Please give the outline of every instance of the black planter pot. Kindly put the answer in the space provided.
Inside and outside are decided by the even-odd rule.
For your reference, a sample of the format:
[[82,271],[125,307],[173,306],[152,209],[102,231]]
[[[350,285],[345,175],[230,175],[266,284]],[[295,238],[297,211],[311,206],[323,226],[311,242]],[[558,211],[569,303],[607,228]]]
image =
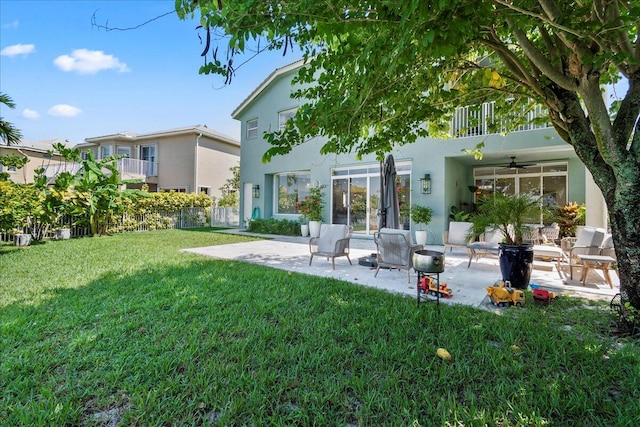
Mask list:
[[510,281],[512,288],[522,289],[526,289],[529,284],[533,263],[533,249],[531,245],[512,245],[500,244],[499,262],[502,275],[504,281]]

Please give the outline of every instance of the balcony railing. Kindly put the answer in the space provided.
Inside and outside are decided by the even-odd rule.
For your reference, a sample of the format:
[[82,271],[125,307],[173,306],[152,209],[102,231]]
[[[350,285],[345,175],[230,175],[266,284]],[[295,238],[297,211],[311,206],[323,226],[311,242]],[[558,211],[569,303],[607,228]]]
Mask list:
[[122,158],[117,160],[117,164],[118,170],[122,175],[134,175],[140,177],[148,177],[157,176],[157,163],[143,160],[127,158]]
[[[122,176],[133,177],[141,179],[157,176],[157,162],[152,162],[143,160],[127,158],[120,158],[116,163],[118,171]],[[63,163],[45,166],[45,176],[48,178],[52,178],[63,172],[68,172],[75,174],[80,171],[82,165],[79,163]]]
[[[497,128],[495,127],[496,119],[494,103],[485,103],[479,106],[468,106],[456,108],[451,124],[451,136],[459,138],[501,133],[506,132],[509,127],[506,119],[500,120]],[[525,115],[525,123],[509,131],[524,131],[547,128],[551,127],[550,123],[546,122],[538,124],[533,122],[536,119],[547,117],[547,110],[538,104],[533,110],[529,111],[522,110],[521,117]]]

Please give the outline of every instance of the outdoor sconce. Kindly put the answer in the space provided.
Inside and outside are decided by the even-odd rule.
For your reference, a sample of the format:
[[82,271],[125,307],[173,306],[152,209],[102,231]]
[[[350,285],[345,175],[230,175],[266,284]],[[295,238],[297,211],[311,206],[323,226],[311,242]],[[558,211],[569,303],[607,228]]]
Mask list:
[[424,194],[430,194],[431,192],[431,181],[430,174],[425,174],[423,178],[420,178],[421,186],[421,193]]
[[260,186],[258,185],[254,185],[252,191],[253,189],[253,198],[260,198]]

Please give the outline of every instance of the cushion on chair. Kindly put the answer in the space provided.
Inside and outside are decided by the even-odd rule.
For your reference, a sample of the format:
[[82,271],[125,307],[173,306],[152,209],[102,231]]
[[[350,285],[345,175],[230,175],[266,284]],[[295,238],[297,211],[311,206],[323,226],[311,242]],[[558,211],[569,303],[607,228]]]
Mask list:
[[469,236],[472,225],[472,223],[468,222],[458,222],[452,221],[449,225],[448,237],[446,242],[443,243],[450,245],[457,245],[464,246],[469,243]]
[[410,230],[405,230],[386,228],[382,228],[379,233],[392,234],[399,234],[404,235],[409,245],[413,244],[412,243],[411,233]]
[[332,253],[335,249],[335,245],[338,240],[346,237],[348,229],[347,225],[339,224],[322,224],[318,241],[318,252],[325,253]]

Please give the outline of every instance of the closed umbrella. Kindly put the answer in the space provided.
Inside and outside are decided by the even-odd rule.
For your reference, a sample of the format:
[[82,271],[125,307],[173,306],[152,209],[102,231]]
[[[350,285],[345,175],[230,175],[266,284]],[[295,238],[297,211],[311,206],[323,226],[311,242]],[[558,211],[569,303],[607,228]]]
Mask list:
[[399,219],[400,215],[399,211],[398,196],[396,186],[396,180],[397,174],[395,166],[395,161],[391,154],[386,157],[382,166],[381,181],[381,204],[379,224],[379,228],[386,228],[399,229]]

